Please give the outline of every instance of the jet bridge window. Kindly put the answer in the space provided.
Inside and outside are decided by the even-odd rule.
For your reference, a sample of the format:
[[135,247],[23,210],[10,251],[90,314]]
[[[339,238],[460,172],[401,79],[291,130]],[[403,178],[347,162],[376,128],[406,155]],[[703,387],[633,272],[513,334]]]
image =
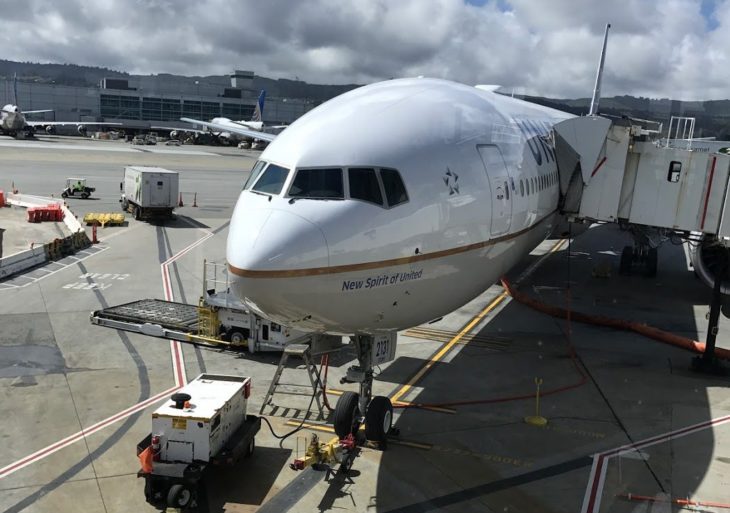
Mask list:
[[404,184],[398,171],[394,169],[381,169],[380,173],[384,188],[388,205],[388,206],[392,207],[408,201],[408,198]]
[[371,168],[348,168],[349,188],[349,192],[350,198],[361,200],[383,206],[383,197],[375,170]]
[[337,199],[344,199],[344,192],[342,168],[324,168],[322,169],[299,169],[289,190],[289,196],[295,198]]
[[250,190],[275,195],[280,193],[288,175],[289,169],[273,164],[269,164]]

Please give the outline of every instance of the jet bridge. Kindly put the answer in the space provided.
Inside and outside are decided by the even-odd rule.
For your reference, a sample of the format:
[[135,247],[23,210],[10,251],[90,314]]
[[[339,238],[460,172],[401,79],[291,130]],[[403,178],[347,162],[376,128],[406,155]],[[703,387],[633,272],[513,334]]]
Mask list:
[[[661,136],[661,126],[649,121],[625,118],[611,120],[597,115],[566,120],[556,125],[553,134],[561,186],[561,211],[572,221],[585,223],[600,222],[617,222],[634,236],[635,245],[623,249],[620,271],[625,274],[632,272],[632,268],[642,265],[646,275],[656,274],[657,248],[668,240],[676,243],[687,241],[693,242],[692,261],[699,275],[711,287],[718,269],[727,267],[727,247],[730,243],[730,209],[728,193],[730,174],[730,154],[692,150],[692,129],[681,134],[688,144],[670,145]],[[671,119],[670,129],[675,124],[694,127],[686,118]],[[725,283],[722,291],[730,294],[730,283]]]

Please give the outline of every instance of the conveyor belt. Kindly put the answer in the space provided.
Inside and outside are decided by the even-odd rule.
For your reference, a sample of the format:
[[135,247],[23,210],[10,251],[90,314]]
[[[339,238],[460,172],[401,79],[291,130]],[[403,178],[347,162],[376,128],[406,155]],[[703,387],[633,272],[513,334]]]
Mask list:
[[198,306],[155,299],[144,299],[96,311],[92,315],[98,318],[141,324],[149,323],[159,325],[167,329],[189,332],[197,332],[199,315]]

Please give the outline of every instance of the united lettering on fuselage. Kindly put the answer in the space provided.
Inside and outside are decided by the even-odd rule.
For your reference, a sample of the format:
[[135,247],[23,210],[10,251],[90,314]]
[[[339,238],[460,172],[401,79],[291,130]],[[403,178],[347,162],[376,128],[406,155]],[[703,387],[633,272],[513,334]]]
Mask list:
[[537,166],[543,166],[543,155],[546,162],[555,162],[555,154],[553,145],[550,139],[551,125],[546,121],[537,119],[521,118],[514,118],[515,123],[522,134],[525,138],[525,141],[534,159]]

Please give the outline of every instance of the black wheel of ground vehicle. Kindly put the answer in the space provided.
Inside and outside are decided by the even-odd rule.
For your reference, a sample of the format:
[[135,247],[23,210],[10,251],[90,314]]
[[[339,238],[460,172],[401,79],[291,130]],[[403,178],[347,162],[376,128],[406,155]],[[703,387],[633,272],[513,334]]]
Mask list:
[[134,207],[133,205],[133,216],[135,220],[140,220],[141,218],[141,209],[135,205]]
[[255,440],[256,439],[252,438],[247,448],[245,453],[245,457],[249,457],[252,456],[255,450]]
[[81,194],[81,198],[83,199],[87,199],[89,197],[89,193],[87,192],[82,192]]
[[333,419],[334,429],[337,435],[341,440],[354,432],[355,422],[358,412],[358,408],[359,394],[349,391],[343,393],[336,403]]
[[645,277],[655,277],[657,273],[658,267],[658,248],[650,248],[647,255],[646,260]]
[[228,333],[228,338],[232,344],[240,345],[244,344],[247,340],[244,334],[241,330],[235,329],[231,329]]
[[66,191],[63,191],[61,195],[64,199],[68,197],[68,195]]
[[129,203],[126,199],[121,202],[121,208],[124,212],[128,211],[129,205]]
[[182,484],[175,484],[170,487],[167,497],[168,506],[175,508],[187,508],[192,502],[193,498],[193,494],[190,488]]
[[620,260],[619,271],[619,275],[630,275],[633,257],[633,248],[630,246],[625,246],[622,251]]
[[392,424],[392,418],[393,410],[391,402],[387,397],[379,396],[375,396],[371,401],[368,407],[365,417],[365,430],[366,438],[373,441],[382,442],[386,441]]

